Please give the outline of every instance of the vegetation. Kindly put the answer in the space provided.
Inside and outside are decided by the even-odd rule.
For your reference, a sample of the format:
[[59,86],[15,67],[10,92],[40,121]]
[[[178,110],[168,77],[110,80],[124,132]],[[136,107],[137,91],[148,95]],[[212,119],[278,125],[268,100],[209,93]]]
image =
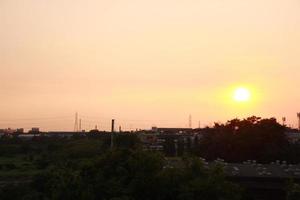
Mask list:
[[[197,159],[188,158],[184,160],[185,168],[164,168],[164,158],[159,154],[126,149],[128,150],[121,150],[109,151],[93,159],[77,161],[73,160],[69,160],[65,162],[57,163],[35,177],[30,187],[27,186],[27,190],[21,189],[16,194],[13,190],[3,187],[1,199],[17,199],[23,196],[22,199],[58,199],[70,200],[81,199],[146,199],[153,200],[157,199],[161,200],[168,199],[181,200],[204,199],[224,199],[233,200],[241,199],[241,190],[235,185],[226,181],[219,166],[210,170],[204,169],[201,162]],[[14,187],[17,190],[21,187]],[[23,192],[22,196],[19,192]]]
[[[244,160],[251,159],[261,162],[268,162],[283,158],[288,161],[299,162],[300,148],[299,144],[289,144],[284,134],[285,128],[277,123],[275,119],[262,119],[254,117],[241,120],[235,119],[223,124],[217,124],[212,128],[205,128],[205,133],[201,139],[195,140],[193,146],[190,140],[187,146],[182,139],[178,139],[177,150],[172,140],[176,139],[171,137],[164,143],[164,152],[160,153],[144,151],[136,135],[132,134],[123,134],[115,136],[115,148],[111,151],[109,134],[100,134],[96,131],[91,132],[87,137],[76,136],[71,138],[45,137],[40,137],[29,140],[21,140],[17,138],[1,138],[0,143],[0,200],[9,200],[27,199],[36,200],[69,200],[85,199],[122,200],[218,200],[232,200],[245,199],[243,190],[238,186],[228,181],[223,173],[222,167],[217,165],[212,168],[205,168],[201,161],[193,156],[200,156],[212,160],[219,158],[232,162],[239,162]],[[299,199],[299,184],[290,183],[287,190],[287,199]],[[173,156],[175,150],[180,156],[180,165],[168,165],[165,156]]]
[[183,158],[184,167],[167,167],[164,156],[158,153],[142,151],[135,135],[121,136],[116,137],[116,147],[112,152],[108,146],[109,137],[105,136],[91,135],[86,138],[76,137],[71,139],[41,138],[39,140],[21,141],[17,139],[7,139],[1,140],[1,148],[10,150],[0,156],[0,165],[5,167],[0,174],[2,185],[0,191],[0,199],[4,200],[31,199],[62,199],[66,200],[87,199],[123,199],[130,200],[139,199],[152,200],[177,199],[181,200],[204,199],[241,199],[241,191],[238,186],[226,181],[221,169],[218,165],[213,169],[205,169],[200,161],[191,157]]
[[213,160],[217,158],[222,158],[228,162],[241,162],[247,160],[256,160],[262,163],[268,163],[277,160],[285,160],[291,163],[300,163],[300,144],[290,144],[287,139],[285,133],[286,127],[278,124],[274,118],[268,119],[262,119],[254,116],[243,120],[236,119],[229,121],[225,124],[218,124],[217,122],[213,128],[206,128],[204,131],[204,135],[201,140],[196,142],[196,144],[192,151],[196,155],[201,156],[209,160]]

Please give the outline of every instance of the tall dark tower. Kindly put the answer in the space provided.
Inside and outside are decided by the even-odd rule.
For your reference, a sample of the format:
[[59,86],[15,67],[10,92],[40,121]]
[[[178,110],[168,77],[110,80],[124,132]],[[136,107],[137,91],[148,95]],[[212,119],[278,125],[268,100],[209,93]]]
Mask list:
[[114,138],[114,127],[115,121],[116,120],[112,119],[111,126],[111,149],[113,149],[114,144],[114,140],[113,142]]

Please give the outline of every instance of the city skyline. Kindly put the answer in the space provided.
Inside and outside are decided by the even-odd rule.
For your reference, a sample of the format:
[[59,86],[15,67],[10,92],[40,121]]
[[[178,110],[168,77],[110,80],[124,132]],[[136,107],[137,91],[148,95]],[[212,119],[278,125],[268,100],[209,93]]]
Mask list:
[[[27,132],[33,129],[38,129],[41,131],[72,131],[77,132],[94,130],[105,131],[111,131],[111,122],[112,118],[98,117],[92,116],[80,115],[76,112],[74,117],[69,116],[37,118],[28,118],[10,119],[2,120],[0,129],[5,130],[11,129],[12,130],[23,129]],[[242,120],[247,118],[234,118],[223,121],[214,121],[204,124],[199,120],[193,120],[192,115],[189,115],[185,122],[181,121],[171,121],[167,119],[128,119],[120,118],[116,120],[115,126],[119,130],[126,131],[149,130],[155,127],[166,128],[189,128],[193,129],[210,127],[214,127],[215,123],[221,124],[225,124],[231,120],[236,119]],[[298,116],[295,124],[291,124],[289,120],[288,122],[285,116],[280,119],[276,118],[277,122],[289,128],[295,129],[299,129],[300,125],[300,120]]]

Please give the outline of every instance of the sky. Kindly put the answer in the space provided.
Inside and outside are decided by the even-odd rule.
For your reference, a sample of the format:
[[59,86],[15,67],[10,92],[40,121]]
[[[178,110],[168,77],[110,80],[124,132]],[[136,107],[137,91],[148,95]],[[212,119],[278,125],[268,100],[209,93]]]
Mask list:
[[[153,126],[168,127],[187,127],[189,115],[192,115],[194,127],[211,125],[215,122],[225,122],[236,117],[243,118],[254,115],[262,117],[276,117],[280,121],[283,116],[287,118],[287,124],[297,125],[296,113],[300,111],[300,0],[208,0],[108,0],[0,0],[0,128],[39,127],[43,130],[73,130],[75,113],[82,119],[82,128],[88,130],[97,125],[99,129],[110,129],[110,119],[115,118],[117,125],[121,125],[123,129],[149,128]],[[245,87],[251,91],[251,101],[241,103],[233,101],[232,94],[236,87]]]

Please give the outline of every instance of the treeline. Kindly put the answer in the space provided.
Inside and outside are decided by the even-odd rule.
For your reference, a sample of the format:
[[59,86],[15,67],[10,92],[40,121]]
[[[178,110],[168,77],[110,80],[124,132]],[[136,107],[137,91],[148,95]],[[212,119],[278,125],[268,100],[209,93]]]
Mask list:
[[[254,194],[227,180],[224,175],[222,166],[217,164],[209,168],[205,167],[200,159],[190,156],[180,158],[180,165],[168,165],[163,155],[159,153],[143,151],[132,148],[117,148],[113,150],[109,150],[88,156],[81,154],[74,156],[72,148],[68,150],[72,153],[68,153],[65,149],[65,153],[52,155],[52,161],[43,167],[45,168],[35,175],[30,182],[21,182],[17,184],[4,185],[0,187],[0,199],[3,200],[255,200]],[[291,182],[286,189],[286,200],[298,200],[300,196],[300,186]],[[78,143],[72,145],[81,150],[91,144],[82,145]]]
[[1,159],[14,158],[13,162],[17,166],[12,170],[5,169],[10,176],[13,173],[26,172],[27,168],[19,167],[18,163],[24,162],[31,164],[30,171],[34,170],[35,172],[28,180],[21,177],[17,178],[13,176],[14,182],[10,184],[4,184],[0,175],[0,200],[7,200],[102,200],[178,200],[190,200],[197,199],[216,200],[220,199],[229,200],[237,200],[243,198],[243,192],[240,187],[226,180],[221,167],[217,165],[210,169],[204,168],[200,160],[193,157],[187,157],[183,159],[180,166],[167,166],[164,155],[160,153],[143,151],[139,141],[136,135],[116,135],[114,149],[110,151],[110,139],[109,135],[102,135],[94,134],[87,137],[74,137],[70,139],[54,138],[37,138],[33,140],[23,141],[16,138],[2,140],[0,145],[2,149],[8,149],[5,153],[0,154],[0,166],[1,164]]
[[237,119],[231,120],[224,124],[215,123],[214,128],[207,128],[203,131],[204,133],[200,140],[196,140],[195,144],[191,152],[196,155],[203,157],[209,160],[213,160],[220,157],[228,162],[241,162],[247,160],[256,160],[262,163],[268,163],[277,160],[284,160],[290,163],[300,163],[300,145],[289,143],[285,133],[287,129],[286,127],[279,124],[274,118],[268,119],[263,119],[254,116],[241,120]]
[[290,131],[294,131],[278,123],[275,118],[264,119],[253,116],[242,120],[234,119],[223,124],[215,123],[213,127],[207,127],[203,129],[194,130],[199,135],[190,137],[171,134],[164,137],[165,140],[163,153],[167,156],[171,157],[189,155],[200,156],[210,161],[220,158],[224,159],[227,162],[240,162],[248,160],[255,160],[261,163],[268,163],[279,160],[294,164],[300,163],[300,143],[293,143],[289,142],[285,132]]
[[[206,168],[196,156],[200,156],[212,159],[219,157],[232,161],[243,160],[248,158],[267,161],[269,154],[256,153],[257,150],[265,152],[274,148],[274,159],[279,155],[283,155],[284,151],[289,145],[283,133],[285,128],[272,119],[249,118],[245,120],[232,120],[225,124],[216,124],[214,128],[208,128],[205,135],[197,141],[194,146],[190,144],[187,149],[181,148],[182,156],[176,159],[180,160],[180,164],[168,165],[165,156],[166,151],[160,153],[148,151],[144,151],[137,136],[133,134],[115,135],[114,150],[110,150],[110,134],[104,134],[92,133],[85,137],[77,136],[69,139],[41,137],[26,141],[22,141],[17,138],[5,138],[0,141],[0,200],[81,200],[85,199],[122,200],[224,200],[253,200],[251,193],[226,179],[221,166],[217,165],[211,168]],[[300,194],[300,186],[292,183],[287,188],[287,200],[298,199]],[[9,161],[10,163],[2,164]]]
[[68,159],[63,162],[53,164],[41,173],[35,176],[31,184],[4,187],[0,193],[0,199],[6,200],[11,199],[42,199],[65,200],[86,200],[103,199],[126,200],[192,200],[196,199],[215,200],[223,199],[226,200],[237,200],[242,198],[242,191],[238,186],[226,181],[220,166],[216,166],[211,169],[205,169],[199,159],[187,158],[183,160],[184,167],[165,167],[165,162],[164,157],[160,154],[155,153],[129,149],[109,151],[91,159]]

